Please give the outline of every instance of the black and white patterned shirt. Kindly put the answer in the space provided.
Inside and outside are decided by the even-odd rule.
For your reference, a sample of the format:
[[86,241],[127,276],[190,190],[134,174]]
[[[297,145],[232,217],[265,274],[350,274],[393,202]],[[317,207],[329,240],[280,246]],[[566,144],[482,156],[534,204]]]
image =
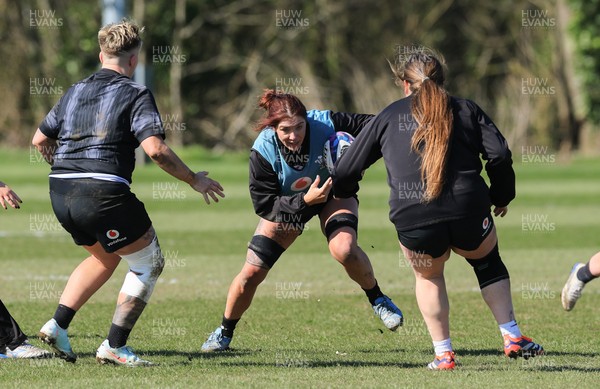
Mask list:
[[39,126],[40,131],[49,138],[58,140],[51,175],[75,173],[97,173],[118,176],[131,182],[135,161],[135,150],[144,139],[154,135],[165,137],[164,131],[158,110],[152,93],[144,86],[136,83],[124,75],[109,69],[102,69],[89,77],[71,86],[47,115]]

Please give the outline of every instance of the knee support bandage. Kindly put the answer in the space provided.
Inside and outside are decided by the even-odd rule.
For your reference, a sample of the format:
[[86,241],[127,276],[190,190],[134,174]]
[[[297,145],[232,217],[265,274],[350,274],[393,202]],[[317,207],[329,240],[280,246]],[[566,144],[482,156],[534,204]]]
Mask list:
[[248,248],[252,250],[261,260],[269,269],[273,266],[285,250],[285,249],[275,241],[263,235],[254,235],[248,245]]
[[481,289],[501,280],[509,278],[509,273],[501,259],[498,249],[497,243],[494,248],[484,257],[480,259],[474,260],[467,259],[467,262],[473,267]]
[[126,276],[121,292],[148,302],[155,286],[156,282],[164,267],[164,258],[160,249],[156,236],[151,244],[139,251],[131,254],[120,256],[126,260],[129,266],[129,271]]
[[325,234],[328,241],[330,237],[334,232],[340,228],[345,227],[349,227],[357,232],[358,224],[358,220],[357,216],[351,213],[341,213],[333,216],[329,219],[325,226]]

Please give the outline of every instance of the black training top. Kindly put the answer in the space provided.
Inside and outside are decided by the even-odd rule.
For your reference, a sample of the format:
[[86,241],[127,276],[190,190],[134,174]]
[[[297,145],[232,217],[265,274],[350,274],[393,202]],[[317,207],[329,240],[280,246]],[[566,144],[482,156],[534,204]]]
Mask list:
[[[390,189],[390,219],[400,232],[443,221],[458,219],[466,216],[488,213],[491,205],[506,206],[515,196],[515,176],[512,167],[511,153],[505,139],[489,117],[473,101],[452,97],[451,102],[454,120],[443,191],[439,198],[427,204],[421,203],[424,186],[421,180],[420,157],[411,150],[411,138],[418,125],[411,113],[411,96],[390,104],[368,124],[337,164],[333,177],[333,190],[336,197],[350,197],[358,191],[363,171],[383,156],[386,167]],[[489,188],[480,174],[482,167],[480,156],[487,161],[485,167],[491,184]]]
[[87,78],[71,86],[43,120],[39,127],[40,131],[49,138],[57,139],[58,146],[54,155],[53,174],[68,173],[102,173],[115,175],[124,178],[130,182],[135,163],[135,150],[144,139],[154,135],[164,137],[164,132],[156,104],[152,94],[145,86],[136,83],[124,75],[109,69],[102,69]]
[[[300,193],[290,196],[283,196],[278,177],[270,163],[253,148],[250,153],[249,176],[249,183],[250,193],[255,211],[258,216],[271,221],[282,220],[281,214],[290,214],[299,215],[299,222],[307,222],[314,214],[312,208],[319,205],[309,206],[303,200],[304,193]],[[359,114],[335,112],[330,112],[335,131],[344,131],[356,136],[374,116],[369,114]],[[288,151],[282,143],[278,141],[283,157],[295,161],[304,161],[309,160]],[[307,122],[306,134],[299,155],[308,155],[310,142],[310,129]],[[302,166],[294,166],[299,170]],[[287,163],[292,167],[292,163]]]

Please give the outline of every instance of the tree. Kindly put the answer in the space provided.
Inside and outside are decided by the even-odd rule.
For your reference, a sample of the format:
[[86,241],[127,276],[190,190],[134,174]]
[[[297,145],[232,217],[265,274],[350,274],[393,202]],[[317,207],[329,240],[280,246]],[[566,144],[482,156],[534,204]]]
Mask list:
[[585,94],[585,116],[589,120],[596,126],[600,126],[600,89],[598,86],[600,83],[600,24],[598,21],[598,15],[600,15],[600,0],[569,0],[567,1],[572,13],[572,18],[570,26],[570,30],[575,41],[576,49],[576,66],[581,75],[581,83],[577,88]]
[[[255,136],[251,129],[261,113],[257,108],[257,99],[264,88],[275,88],[298,95],[307,107],[341,111],[376,113],[394,100],[402,97],[402,90],[394,85],[387,61],[420,45],[438,49],[445,55],[448,65],[447,88],[453,94],[475,100],[491,115],[513,145],[541,144],[566,150],[578,148],[582,128],[590,123],[597,126],[600,120],[600,93],[596,86],[600,78],[599,27],[594,23],[600,0],[502,0],[492,3],[475,0],[436,0],[408,1],[380,0],[377,7],[367,0],[316,0],[309,2],[297,0],[130,0],[129,12],[147,26],[142,55],[146,60],[149,87],[153,90],[170,141],[176,144],[198,144],[222,150],[248,148]],[[92,7],[86,2],[66,2],[58,0],[0,0],[4,12],[0,17],[0,34],[12,37],[0,46],[0,53],[11,60],[0,76],[0,91],[6,99],[0,110],[0,143],[27,145],[33,129],[61,94],[30,94],[30,84],[54,82],[63,89],[98,68],[96,33],[101,23],[99,1]],[[30,28],[29,17],[31,12],[44,22],[62,20],[62,25],[54,28]],[[568,25],[574,36],[566,33]]]

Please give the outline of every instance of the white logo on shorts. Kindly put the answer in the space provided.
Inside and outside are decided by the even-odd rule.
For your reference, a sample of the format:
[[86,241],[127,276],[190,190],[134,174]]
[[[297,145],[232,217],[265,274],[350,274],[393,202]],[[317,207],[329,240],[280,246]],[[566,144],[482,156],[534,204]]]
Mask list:
[[117,239],[120,235],[120,234],[117,230],[111,229],[112,230],[108,230],[106,233],[107,238],[112,239]]

